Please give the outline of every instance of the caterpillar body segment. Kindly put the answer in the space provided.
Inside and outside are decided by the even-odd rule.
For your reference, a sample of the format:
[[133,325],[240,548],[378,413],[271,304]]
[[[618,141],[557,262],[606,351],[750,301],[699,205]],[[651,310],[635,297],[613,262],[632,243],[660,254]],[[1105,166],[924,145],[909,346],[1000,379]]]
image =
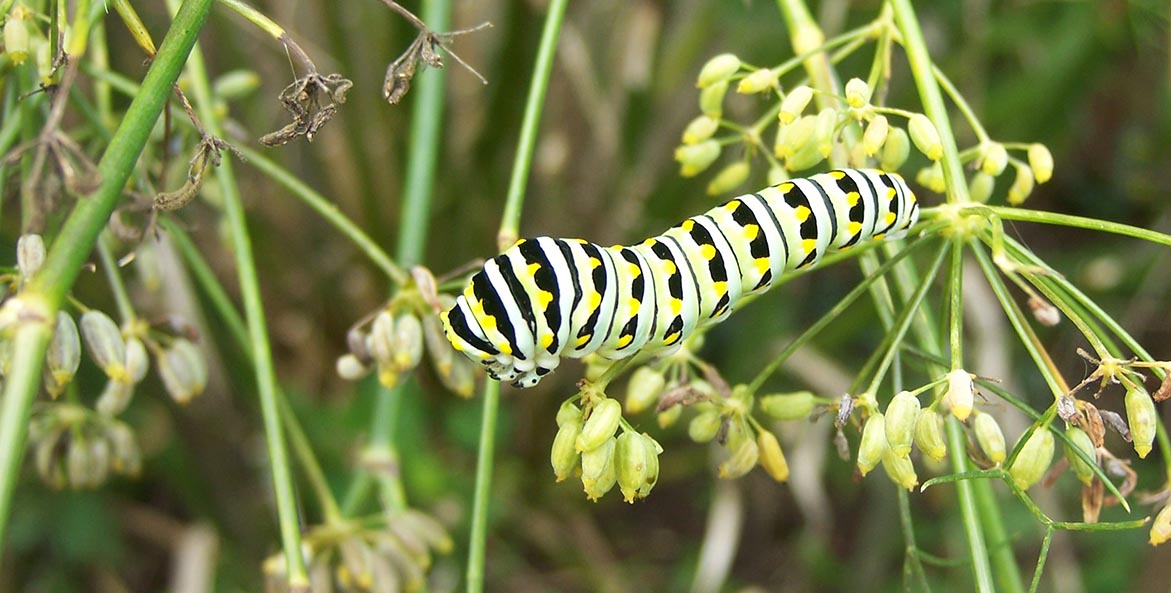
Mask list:
[[901,176],[872,169],[844,169],[792,180],[738,197],[633,246],[601,247],[579,239],[524,238],[476,272],[452,309],[441,314],[446,335],[456,349],[482,363],[491,377],[521,387],[535,386],[543,376],[556,369],[562,357],[580,358],[594,352],[613,360],[640,354],[670,354],[693,332],[724,320],[743,296],[767,290],[785,272],[811,266],[827,254],[873,239],[900,238],[918,219],[918,203]]

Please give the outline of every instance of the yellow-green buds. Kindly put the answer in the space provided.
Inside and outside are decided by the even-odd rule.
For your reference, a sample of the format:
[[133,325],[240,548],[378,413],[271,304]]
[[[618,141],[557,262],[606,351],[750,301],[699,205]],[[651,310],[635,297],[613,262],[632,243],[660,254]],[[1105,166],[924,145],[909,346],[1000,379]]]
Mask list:
[[120,330],[113,320],[103,312],[95,310],[89,310],[81,316],[80,325],[81,333],[91,357],[97,365],[111,379],[121,381],[129,381],[129,376],[125,367],[126,345]]
[[555,418],[558,426],[562,426],[570,421],[582,422],[583,414],[582,410],[571,400],[565,400],[560,407]]
[[1140,388],[1128,388],[1125,397],[1125,405],[1126,413],[1134,448],[1140,458],[1145,458],[1152,448],[1152,444],[1155,437],[1158,418],[1154,402],[1148,393]]
[[908,490],[913,490],[919,483],[917,475],[912,461],[909,456],[899,456],[889,449],[883,452],[881,460],[882,465],[885,472],[892,481],[899,486]]
[[557,482],[565,480],[577,466],[581,455],[576,448],[576,441],[581,432],[582,424],[580,417],[561,424],[552,445],[550,459]]
[[907,133],[903,128],[896,127],[889,130],[886,140],[883,144],[880,161],[880,167],[887,171],[895,171],[902,167],[909,156],[910,150],[910,140]]
[[693,145],[711,138],[718,129],[719,123],[717,119],[704,115],[700,115],[693,119],[684,130],[682,137],[682,143],[685,145]]
[[814,139],[818,153],[823,157],[828,157],[832,151],[833,147],[833,143],[837,121],[837,110],[830,108],[825,108],[819,112],[816,119],[813,139]]
[[110,461],[112,470],[120,475],[135,476],[141,471],[141,452],[133,431],[124,423],[117,421],[113,421],[108,424],[106,435],[110,443],[111,455]]
[[871,95],[871,90],[868,84],[863,80],[859,78],[852,78],[845,84],[845,96],[847,104],[854,109],[858,109],[863,107],[869,103]]
[[[433,369],[445,387],[461,397],[472,397],[475,385],[474,363],[462,355],[458,355],[444,335],[440,319],[435,315],[427,315],[422,318],[424,341]],[[443,309],[449,309],[455,302],[447,295],[442,295],[437,299]]]
[[928,408],[921,411],[916,422],[914,439],[916,445],[922,453],[938,461],[943,459],[946,455],[947,450],[944,432],[944,421],[942,416],[933,409]]
[[217,98],[229,101],[246,97],[254,92],[260,87],[262,80],[259,74],[253,70],[243,69],[238,69],[226,72],[215,79],[213,83],[213,93]]
[[721,149],[717,141],[711,139],[692,145],[686,145],[677,147],[674,154],[674,159],[681,164],[680,174],[684,177],[692,177],[706,170],[719,156]]
[[986,413],[979,413],[974,420],[974,430],[978,444],[985,455],[991,462],[998,465],[1006,459],[1006,442],[1002,431],[994,417]]
[[784,167],[773,165],[775,166],[770,166],[767,172],[767,183],[771,186],[775,186],[788,181],[790,177],[787,171]]
[[[1093,466],[1097,464],[1097,452],[1090,437],[1082,429],[1075,427],[1071,427],[1066,430],[1066,435],[1073,444],[1072,448],[1067,442],[1065,449],[1065,453],[1070,465],[1078,479],[1086,485],[1090,485],[1094,476]],[[1092,461],[1093,465],[1078,454],[1079,450]]]
[[588,498],[593,501],[597,500],[613,487],[617,478],[614,455],[617,439],[609,436],[599,447],[585,451],[581,454],[582,480],[583,486]]
[[799,118],[813,97],[813,89],[805,85],[801,85],[792,89],[785,97],[782,101],[779,116],[780,122],[785,125],[791,124]]
[[776,88],[778,77],[778,72],[768,68],[762,68],[751,73],[741,79],[737,86],[736,91],[742,94],[753,94]]
[[676,405],[659,412],[656,416],[657,425],[662,429],[668,428],[676,423],[682,414],[682,406]]
[[642,435],[629,431],[624,431],[622,435],[618,438],[615,447],[615,462],[617,477],[617,482],[624,499],[627,503],[633,503],[640,489],[646,480],[648,472],[647,457],[648,459],[647,443]]
[[17,244],[17,267],[22,281],[26,281],[40,269],[46,256],[46,249],[41,235],[35,234],[26,234],[19,238]]
[[625,401],[625,412],[632,414],[636,414],[649,408],[657,403],[666,383],[666,378],[662,373],[649,366],[643,366],[635,370],[632,374],[628,384],[627,393]]
[[699,102],[699,106],[701,113],[710,117],[719,119],[722,114],[722,103],[728,88],[728,83],[726,80],[711,84],[700,91]]
[[1054,165],[1052,154],[1045,145],[1038,143],[1032,143],[1027,150],[1027,157],[1030,168],[1035,178],[1037,183],[1046,183],[1052,176]]
[[1054,452],[1054,438],[1047,427],[1042,426],[1036,428],[1023,446],[1012,464],[1008,469],[1010,476],[1015,484],[1022,490],[1026,490],[1040,480],[1048,469]]
[[717,434],[724,421],[723,416],[715,409],[702,412],[694,417],[688,424],[688,434],[691,439],[698,443],[710,442]]
[[[67,385],[72,379],[78,369],[80,362],[80,340],[77,327],[70,315],[63,311],[59,311],[53,336],[46,353],[46,371],[52,375],[54,383],[61,386]],[[54,398],[60,393],[50,393]]]
[[1156,516],[1152,524],[1149,535],[1149,544],[1153,546],[1159,545],[1171,539],[1171,504],[1166,504]]
[[592,450],[605,444],[615,433],[619,425],[622,415],[622,406],[616,399],[606,398],[598,402],[591,411],[589,418],[585,421],[581,433],[576,440],[577,451],[584,452]]
[[197,346],[188,340],[180,338],[173,341],[164,351],[158,362],[158,372],[169,395],[178,403],[185,404],[204,390],[208,379],[208,371],[202,355]]
[[393,339],[394,353],[394,362],[398,369],[405,372],[415,368],[421,360],[424,348],[422,326],[420,320],[413,314],[407,313],[399,315],[395,318]]
[[920,402],[915,396],[906,391],[900,391],[891,401],[888,405],[885,417],[884,427],[885,437],[889,446],[894,454],[901,457],[908,455],[911,450],[915,427],[920,411]]
[[937,130],[929,118],[925,114],[917,113],[910,117],[908,127],[910,137],[917,149],[932,161],[939,161],[943,155],[943,147]]
[[887,138],[890,129],[888,119],[882,115],[876,115],[868,124],[864,132],[861,145],[863,151],[866,156],[874,156],[882,147]]
[[943,400],[948,406],[951,413],[961,421],[965,421],[972,412],[974,399],[974,388],[971,375],[962,369],[954,369],[947,374],[947,380],[948,388]]
[[816,129],[817,116],[803,116],[792,123],[781,126],[778,132],[777,142],[774,148],[774,154],[779,158],[791,158],[800,150],[808,145]]
[[662,446],[654,439],[645,433],[641,435],[646,442],[647,466],[647,473],[642,485],[639,489],[638,494],[639,499],[647,497],[657,483],[659,476],[660,468],[658,456],[663,452]]
[[363,364],[354,353],[346,353],[338,358],[335,365],[338,376],[346,380],[355,381],[360,379],[366,375],[370,369]]
[[128,374],[132,383],[137,383],[142,381],[145,377],[149,368],[149,356],[145,345],[142,340],[136,337],[131,337],[126,340],[126,366]]
[[798,392],[767,395],[762,397],[759,404],[762,411],[770,416],[779,420],[796,420],[808,418],[817,402],[813,393],[809,391],[800,391]]
[[729,457],[718,466],[718,474],[720,478],[729,479],[738,478],[748,473],[758,462],[760,453],[757,441],[744,433],[744,429],[733,422],[728,443]]
[[6,17],[3,30],[4,48],[14,65],[22,65],[29,55],[29,37],[28,25],[25,21],[31,16],[22,4],[17,4]]
[[933,192],[938,193],[944,193],[946,190],[946,181],[940,163],[937,162],[920,169],[916,175],[916,182]]
[[748,162],[742,160],[728,165],[719,172],[708,185],[706,189],[707,195],[716,196],[730,191],[741,185],[747,179],[750,172],[750,166]]
[[1018,205],[1024,202],[1034,189],[1034,177],[1031,169],[1027,167],[1016,166],[1016,175],[1007,195],[1008,202],[1013,205]]
[[971,199],[975,202],[986,203],[994,191],[995,181],[994,177],[982,171],[976,173],[971,180],[969,186],[969,194]]
[[885,420],[883,414],[875,411],[868,419],[863,428],[857,458],[857,467],[862,476],[866,476],[882,459],[884,454],[889,448],[886,438],[885,427]]
[[789,468],[778,440],[772,432],[762,430],[757,433],[756,443],[759,451],[759,462],[769,476],[778,482],[786,482],[789,476]]
[[708,88],[713,85],[721,82],[725,82],[735,74],[739,69],[741,65],[741,61],[736,55],[729,53],[724,53],[713,57],[706,62],[702,68],[698,76],[697,83],[698,88]]
[[984,173],[994,177],[1000,175],[1004,170],[1008,163],[1008,155],[1007,150],[1003,144],[997,143],[989,143],[984,150],[980,166],[980,170]]
[[107,416],[115,416],[121,413],[128,407],[134,392],[134,384],[122,381],[108,380],[101,393],[95,403],[95,409],[100,413]]

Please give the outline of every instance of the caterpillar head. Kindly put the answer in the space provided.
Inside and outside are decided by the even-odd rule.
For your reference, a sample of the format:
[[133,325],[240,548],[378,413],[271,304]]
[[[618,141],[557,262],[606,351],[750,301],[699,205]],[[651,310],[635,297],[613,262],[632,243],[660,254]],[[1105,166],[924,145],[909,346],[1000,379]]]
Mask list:
[[554,369],[535,365],[532,361],[519,359],[511,354],[511,346],[504,340],[493,341],[484,328],[487,316],[482,313],[482,309],[471,306],[465,295],[460,295],[451,309],[440,314],[445,334],[453,348],[471,360],[480,363],[491,378],[498,381],[511,382],[515,387],[526,388],[535,386],[541,378]]

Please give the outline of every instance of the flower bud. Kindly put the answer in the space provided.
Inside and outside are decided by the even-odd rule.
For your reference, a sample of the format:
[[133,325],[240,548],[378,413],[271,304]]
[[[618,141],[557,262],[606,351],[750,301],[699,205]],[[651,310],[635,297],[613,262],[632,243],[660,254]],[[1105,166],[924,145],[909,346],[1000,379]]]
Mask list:
[[134,384],[120,381],[108,380],[102,392],[96,401],[95,408],[100,414],[112,417],[122,413],[128,406],[132,398],[134,390]]
[[573,471],[577,467],[580,457],[575,445],[577,437],[581,433],[582,425],[580,419],[561,424],[551,447],[551,464],[555,473],[556,481],[560,482],[566,479]]
[[711,196],[716,196],[731,191],[743,183],[747,179],[750,172],[750,164],[746,161],[738,161],[728,165],[717,174],[708,185],[706,189],[706,193]]
[[1054,167],[1053,157],[1049,150],[1045,145],[1038,143],[1032,143],[1027,150],[1027,157],[1029,165],[1037,183],[1045,183],[1051,179]]
[[1156,433],[1156,426],[1158,421],[1157,412],[1153,400],[1144,389],[1128,389],[1125,396],[1125,408],[1134,448],[1140,458],[1145,458],[1152,448],[1152,444]]
[[985,148],[980,166],[980,170],[984,173],[993,177],[998,176],[1003,172],[1008,163],[1008,154],[1004,145],[999,143],[991,143]]
[[95,488],[105,482],[110,468],[110,458],[109,445],[105,438],[95,435],[87,435],[83,438],[76,438],[80,432],[74,431],[74,438],[69,444],[69,449],[66,455],[66,471],[71,488],[76,489]]
[[880,150],[887,138],[890,129],[888,119],[882,115],[876,115],[868,124],[864,132],[861,145],[863,151],[866,156],[874,156]]
[[632,374],[628,384],[625,402],[625,413],[636,414],[645,410],[656,404],[667,380],[662,373],[649,366],[642,366],[635,370]]
[[685,129],[682,136],[682,143],[685,145],[693,145],[711,138],[718,129],[719,123],[717,119],[704,115],[700,115],[692,120]]
[[608,442],[617,430],[622,416],[622,406],[616,399],[606,398],[597,403],[584,423],[581,433],[576,440],[576,449],[580,452],[590,451]]
[[365,350],[369,352],[379,366],[392,366],[394,359],[394,318],[389,310],[383,309],[377,313],[370,327],[370,331],[366,338]]
[[883,144],[880,161],[880,168],[887,171],[895,171],[902,167],[909,156],[910,148],[910,140],[904,128],[894,127],[889,130],[886,140]]
[[943,400],[948,406],[952,414],[961,421],[965,421],[972,412],[974,397],[974,388],[971,376],[962,369],[955,369],[948,373],[947,378],[948,388]]
[[720,478],[729,479],[738,478],[748,473],[758,462],[760,452],[756,440],[747,438],[740,438],[729,442],[730,456],[718,466],[718,474]]
[[786,482],[789,476],[789,468],[778,440],[772,432],[763,430],[758,432],[756,441],[759,451],[759,462],[766,472],[777,482]]
[[760,399],[760,410],[777,420],[798,420],[808,418],[816,404],[816,400],[814,394],[808,390],[790,393],[766,395]]
[[946,455],[947,450],[944,432],[944,421],[942,416],[933,409],[928,408],[921,411],[916,422],[914,440],[916,445],[922,453],[938,461],[943,459]]
[[887,408],[884,425],[887,443],[895,455],[901,457],[909,455],[913,441],[915,427],[920,411],[920,401],[908,391],[901,391],[892,399]]
[[583,411],[571,399],[564,401],[559,408],[555,418],[558,426],[561,426],[569,422],[583,422]]
[[791,124],[799,118],[812,99],[813,95],[813,89],[805,85],[801,85],[792,89],[785,97],[782,101],[779,116],[779,120],[783,125],[787,125]]
[[857,458],[857,467],[862,476],[868,474],[882,459],[883,454],[889,447],[886,439],[885,426],[885,419],[882,413],[876,412],[871,414],[863,428]]
[[749,74],[739,81],[736,92],[742,94],[752,94],[776,88],[778,76],[777,72],[768,68],[762,68]]
[[369,368],[365,366],[359,361],[358,357],[351,353],[346,353],[338,358],[336,362],[336,371],[339,377],[345,380],[354,381],[361,379],[369,372]]
[[1013,463],[1008,469],[1010,475],[1016,485],[1022,490],[1026,490],[1040,480],[1048,469],[1054,452],[1054,438],[1047,427],[1042,426],[1035,429],[1020,451]]
[[581,478],[587,497],[591,500],[596,500],[612,488],[617,479],[614,457],[617,438],[610,437],[601,445],[583,453],[581,457],[582,474]]
[[78,370],[80,362],[80,340],[77,327],[71,316],[62,310],[57,312],[57,321],[53,336],[46,353],[46,368],[52,375],[55,382],[63,386],[69,383]]
[[719,430],[723,423],[723,417],[717,410],[709,410],[696,415],[689,423],[688,428],[688,435],[695,442],[700,443],[709,442],[718,434]]
[[657,423],[661,429],[665,429],[674,425],[678,420],[682,413],[682,406],[676,405],[658,413],[656,417]]
[[897,485],[908,490],[913,490],[919,483],[917,475],[912,461],[909,456],[903,456],[895,455],[889,448],[882,456],[882,465],[885,472],[892,481]]
[[422,325],[418,317],[411,313],[405,313],[395,318],[394,325],[394,364],[400,372],[410,371],[418,365],[422,358],[424,347]]
[[995,179],[990,175],[981,171],[976,173],[971,180],[969,186],[969,194],[972,201],[980,203],[986,203],[993,193],[995,185]]
[[1152,523],[1149,536],[1149,544],[1153,546],[1159,545],[1171,539],[1171,504],[1167,504],[1159,512]]
[[129,381],[130,377],[125,366],[126,350],[126,345],[120,330],[113,320],[103,312],[96,310],[89,310],[81,316],[80,325],[81,333],[91,357],[94,361],[111,380]]
[[19,66],[27,60],[30,48],[28,25],[26,21],[26,12],[22,5],[17,5],[6,18],[3,30],[4,48],[14,65]]
[[788,181],[790,177],[787,171],[783,167],[774,165],[769,168],[767,172],[767,183],[771,186],[775,186]]
[[825,159],[824,155],[819,151],[818,147],[815,143],[811,142],[801,147],[795,154],[785,159],[785,165],[789,170],[796,171],[800,171],[815,166]]
[[142,340],[136,337],[132,337],[126,340],[126,367],[132,383],[139,383],[144,379],[149,369],[149,354]]
[[792,124],[786,124],[780,127],[774,151],[775,156],[779,158],[791,158],[809,143],[816,129],[817,116],[801,116]]
[[34,454],[37,473],[45,484],[54,489],[63,489],[67,483],[67,479],[63,462],[64,446],[62,439],[67,427],[61,426],[56,426],[37,440]]
[[681,166],[680,174],[684,177],[692,177],[706,170],[720,155],[721,147],[717,141],[710,139],[697,144],[680,146],[675,149],[674,158]]
[[460,397],[469,398],[473,396],[475,387],[475,365],[469,360],[461,356],[453,358],[451,367],[447,373],[440,373],[439,378],[445,387]]
[[1009,204],[1018,205],[1024,202],[1034,189],[1034,178],[1031,169],[1027,167],[1018,166],[1016,176],[1009,190],[1007,199]]
[[701,113],[710,117],[718,119],[722,114],[722,103],[728,88],[728,81],[720,81],[704,88],[700,91],[699,102],[699,106]]
[[845,84],[845,95],[847,104],[854,109],[858,109],[868,104],[871,96],[871,90],[867,82],[859,78],[852,78]]
[[943,155],[943,149],[938,132],[931,120],[925,114],[917,113],[909,118],[908,129],[911,140],[919,151],[932,161],[939,161]]
[[1053,327],[1059,324],[1061,319],[1061,313],[1059,309],[1051,303],[1036,295],[1032,295],[1027,302],[1030,311],[1038,323],[1047,327]]
[[646,433],[642,433],[641,436],[645,441],[645,445],[647,472],[644,480],[638,491],[638,498],[646,498],[657,483],[659,476],[660,467],[658,456],[662,453],[663,449],[661,445]]
[[202,354],[196,345],[188,340],[180,338],[173,341],[157,362],[159,374],[169,395],[178,403],[184,404],[203,392],[208,380],[208,370]]
[[17,244],[17,267],[22,280],[26,281],[34,275],[42,266],[46,256],[46,249],[41,235],[35,234],[27,234],[20,237]]
[[648,468],[646,463],[647,459],[646,441],[641,435],[630,431],[625,431],[617,440],[615,448],[615,462],[618,484],[625,501],[629,503],[633,503],[647,476]]
[[994,417],[986,413],[979,413],[974,420],[974,431],[979,445],[987,458],[993,463],[998,465],[1006,459],[1006,447],[1005,438],[1002,431]]
[[713,57],[706,62],[702,68],[698,76],[697,83],[697,88],[707,88],[719,82],[725,82],[738,71],[741,65],[741,61],[736,55],[729,53],[724,53]]
[[116,473],[127,476],[137,476],[141,469],[141,452],[133,431],[125,423],[113,421],[105,432],[111,446],[111,469]]
[[[1093,480],[1094,474],[1093,468],[1097,463],[1097,451],[1087,433],[1076,427],[1071,427],[1066,430],[1066,435],[1074,445],[1065,444],[1065,453],[1071,467],[1078,478],[1084,484],[1089,486]],[[1093,463],[1087,462],[1078,454],[1078,450],[1084,453]]]
[[916,176],[916,182],[933,192],[938,193],[944,193],[946,190],[946,181],[940,163],[937,162],[920,169]]
[[837,111],[831,108],[825,108],[818,113],[815,124],[814,139],[817,149],[821,156],[828,158],[833,149],[834,138],[836,130],[837,118]]

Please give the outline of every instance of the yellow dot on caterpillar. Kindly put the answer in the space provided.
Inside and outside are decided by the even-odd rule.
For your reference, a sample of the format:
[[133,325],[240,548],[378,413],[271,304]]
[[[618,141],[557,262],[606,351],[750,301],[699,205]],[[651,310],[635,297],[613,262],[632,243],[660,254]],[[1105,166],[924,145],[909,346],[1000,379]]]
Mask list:
[[802,242],[802,247],[806,254],[813,252],[816,248],[818,242],[814,239],[804,239]]
[[755,239],[759,233],[759,226],[754,224],[748,224],[743,229],[743,233],[745,238],[750,241]]
[[638,278],[642,272],[641,267],[637,264],[631,263],[628,267],[628,273],[634,278]]
[[857,205],[860,200],[860,196],[859,192],[850,192],[846,194],[846,199],[847,203],[851,208]]
[[542,290],[537,293],[539,305],[542,310],[547,308],[549,304],[553,299],[554,295],[550,292]]
[[857,235],[860,231],[862,227],[862,224],[858,222],[850,221],[847,226],[848,233],[851,235]]
[[587,334],[579,337],[576,341],[576,346],[579,347],[583,346],[589,342],[592,337],[592,334]]
[[685,231],[689,232],[693,229],[695,224],[693,220],[687,219],[681,223],[680,228]]
[[897,192],[896,191],[893,187],[888,187],[886,191],[887,197],[887,198],[891,198],[895,197]]
[[731,200],[722,207],[729,212],[733,212],[739,208],[741,202],[738,200]]
[[552,343],[554,338],[552,334],[547,334],[541,337],[541,349],[547,349]]
[[671,310],[674,315],[679,315],[682,308],[683,303],[681,299],[671,299],[670,304]]
[[495,317],[491,315],[483,315],[479,317],[480,325],[486,330],[492,330],[496,329],[497,323]]
[[665,338],[664,343],[666,345],[671,345],[679,340],[681,336],[681,332],[677,332],[670,334]]
[[624,335],[619,338],[618,345],[619,348],[623,348],[629,345],[633,339],[633,335]]
[[770,262],[769,258],[758,258],[754,260],[754,263],[758,273],[762,275],[770,269]]
[[527,267],[527,272],[529,276],[535,275],[537,271],[541,269],[541,265],[538,263],[530,263]]
[[715,257],[716,253],[716,248],[712,245],[702,245],[700,248],[700,254],[703,258],[707,260],[711,260]]
[[602,299],[602,295],[595,291],[590,294],[589,297],[588,307],[591,313],[598,308],[600,304]]
[[832,178],[840,180],[841,179],[845,177],[845,172],[836,170],[834,171],[829,172],[829,174]]
[[712,286],[713,289],[717,295],[722,296],[727,293],[727,282],[720,281],[722,282],[714,282]]
[[602,262],[597,258],[591,257],[589,261],[591,269],[593,269],[598,267],[602,265]]
[[665,274],[669,275],[673,275],[677,273],[677,267],[673,261],[667,260],[662,261],[662,268]]
[[630,298],[627,304],[629,312],[629,316],[633,317],[633,316],[637,315],[641,306],[641,302],[636,298]]
[[512,355],[512,349],[509,344],[505,342],[500,344],[498,348],[503,354]]
[[776,185],[777,189],[783,193],[787,193],[795,188],[794,184],[790,182],[786,182],[777,186]]
[[804,206],[798,206],[794,211],[794,216],[798,221],[799,223],[803,223],[810,217],[811,211],[808,207]]
[[893,224],[897,216],[893,213],[887,213],[885,220],[886,224]]

